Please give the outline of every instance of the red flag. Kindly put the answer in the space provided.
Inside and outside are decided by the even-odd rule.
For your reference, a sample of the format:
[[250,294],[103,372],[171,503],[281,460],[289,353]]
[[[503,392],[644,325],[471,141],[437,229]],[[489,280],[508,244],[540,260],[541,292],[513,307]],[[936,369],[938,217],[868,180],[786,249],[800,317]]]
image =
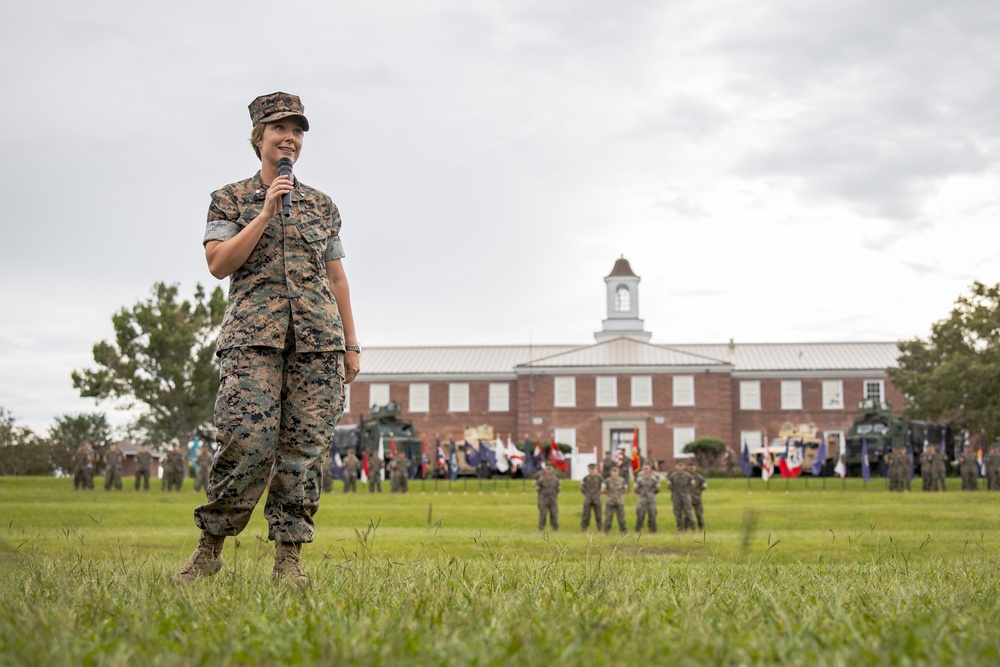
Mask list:
[[549,457],[551,462],[558,468],[564,472],[568,472],[568,467],[564,456],[554,439],[550,448],[550,453]]
[[535,467],[540,469],[544,467],[544,463],[543,454],[540,442],[540,440],[536,440],[536,443],[533,455],[533,460]]
[[391,435],[391,445],[390,454],[392,459],[395,460],[397,457],[397,450],[396,445],[394,439],[394,435]]
[[363,472],[366,477],[369,475],[370,468],[369,467],[369,455],[367,451],[363,452],[363,462],[362,466]]
[[633,432],[633,446],[631,460],[631,467],[634,472],[638,472],[641,467],[641,463],[639,454],[639,450],[637,428],[634,427]]

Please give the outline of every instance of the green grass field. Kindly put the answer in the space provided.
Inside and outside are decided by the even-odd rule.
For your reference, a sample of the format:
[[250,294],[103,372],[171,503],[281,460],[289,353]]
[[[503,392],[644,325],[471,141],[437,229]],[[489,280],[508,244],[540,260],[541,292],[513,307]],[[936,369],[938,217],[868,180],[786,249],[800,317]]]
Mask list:
[[[123,491],[73,492],[70,480],[0,478],[0,664],[78,665],[83,664],[419,664],[424,665],[783,664],[822,665],[907,664],[1000,664],[1000,533],[1000,494],[951,491],[943,494],[888,494],[881,479],[864,488],[860,481],[812,480],[772,481],[768,492],[761,481],[711,479],[705,494],[706,533],[676,535],[668,494],[661,494],[658,534],[583,534],[579,528],[581,497],[576,483],[562,484],[559,533],[538,533],[534,489],[518,480],[411,483],[409,495],[325,494],[318,516],[315,542],[303,549],[304,565],[313,582],[305,591],[270,583],[273,550],[260,509],[240,538],[227,540],[224,570],[214,578],[178,588],[169,578],[198,541],[191,513],[200,498],[187,483],[182,493]],[[627,498],[629,526],[635,521],[634,497]]]

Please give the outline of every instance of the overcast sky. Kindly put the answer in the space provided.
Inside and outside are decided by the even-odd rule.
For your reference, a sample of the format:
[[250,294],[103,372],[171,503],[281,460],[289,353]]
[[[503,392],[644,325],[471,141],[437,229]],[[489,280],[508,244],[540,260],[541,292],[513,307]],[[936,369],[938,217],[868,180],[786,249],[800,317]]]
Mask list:
[[0,403],[22,424],[44,434],[55,416],[104,409],[74,391],[69,373],[93,365],[92,344],[112,337],[111,314],[148,296],[155,281],[178,283],[183,294],[218,283],[207,271],[201,241],[210,191],[256,172],[247,106],[258,94],[281,90],[301,95],[311,125],[295,174],[330,195],[342,210],[346,266],[362,345],[589,343],[605,315],[605,277],[622,254],[640,277],[640,314],[656,343],[897,340],[925,336],[974,280],[998,283],[1000,90],[1000,4],[993,0],[676,0],[474,0],[274,2],[82,2],[38,0],[8,6],[0,30],[3,135],[0,179],[7,204],[0,255]]

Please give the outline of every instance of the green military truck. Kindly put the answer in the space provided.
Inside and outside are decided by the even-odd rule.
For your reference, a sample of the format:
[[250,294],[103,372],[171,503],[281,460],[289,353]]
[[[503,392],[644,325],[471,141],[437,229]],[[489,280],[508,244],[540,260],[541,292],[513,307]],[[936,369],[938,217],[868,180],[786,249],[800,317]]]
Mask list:
[[391,402],[383,406],[373,406],[370,414],[366,416],[362,415],[358,422],[351,424],[342,424],[336,427],[333,446],[344,460],[349,450],[353,450],[360,461],[366,452],[371,457],[377,455],[380,436],[383,444],[385,461],[391,460],[391,443],[395,442],[397,454],[407,456],[411,465],[420,465],[422,452],[422,440],[416,436],[412,422],[400,418],[402,411],[399,403]]
[[908,419],[892,415],[892,406],[889,402],[866,399],[858,404],[859,413],[846,439],[845,448],[845,463],[849,476],[861,476],[863,445],[867,443],[869,463],[872,475],[879,475],[883,453],[892,448],[909,446],[914,458],[915,473],[920,474],[919,458],[925,442],[934,447],[940,448],[943,440],[945,446],[946,460],[955,462],[956,456],[954,437],[950,425]]

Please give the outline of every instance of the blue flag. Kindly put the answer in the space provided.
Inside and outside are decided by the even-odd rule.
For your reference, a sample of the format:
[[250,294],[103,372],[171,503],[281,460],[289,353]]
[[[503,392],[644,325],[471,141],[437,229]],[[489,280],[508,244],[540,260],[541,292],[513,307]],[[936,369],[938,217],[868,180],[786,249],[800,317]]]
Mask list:
[[871,474],[870,464],[868,454],[868,450],[867,437],[863,437],[862,442],[862,453],[861,457],[862,469],[862,477],[866,485],[870,482]]
[[814,460],[812,464],[812,474],[815,476],[820,476],[825,465],[827,457],[827,448],[825,440],[825,435],[822,438]]
[[748,478],[752,476],[753,472],[753,466],[750,460],[749,448],[745,440],[739,462],[739,466],[744,476]]
[[486,446],[483,441],[480,441],[479,446],[479,454],[480,460],[488,463],[491,470],[496,470],[496,456],[494,450],[490,447]]
[[530,445],[526,440],[525,448],[526,446],[525,455],[524,468],[523,473],[524,477],[528,477],[535,473],[536,467],[536,463],[534,457],[529,449]]
[[476,467],[479,463],[479,453],[474,449],[470,443],[466,440],[464,443],[464,451],[467,462],[470,467]]
[[331,463],[332,477],[335,479],[344,480],[342,460],[339,452],[334,445],[334,454]]
[[909,475],[908,479],[912,480],[915,476],[915,462],[913,449],[911,444],[908,439],[907,446],[907,454],[909,465]]

